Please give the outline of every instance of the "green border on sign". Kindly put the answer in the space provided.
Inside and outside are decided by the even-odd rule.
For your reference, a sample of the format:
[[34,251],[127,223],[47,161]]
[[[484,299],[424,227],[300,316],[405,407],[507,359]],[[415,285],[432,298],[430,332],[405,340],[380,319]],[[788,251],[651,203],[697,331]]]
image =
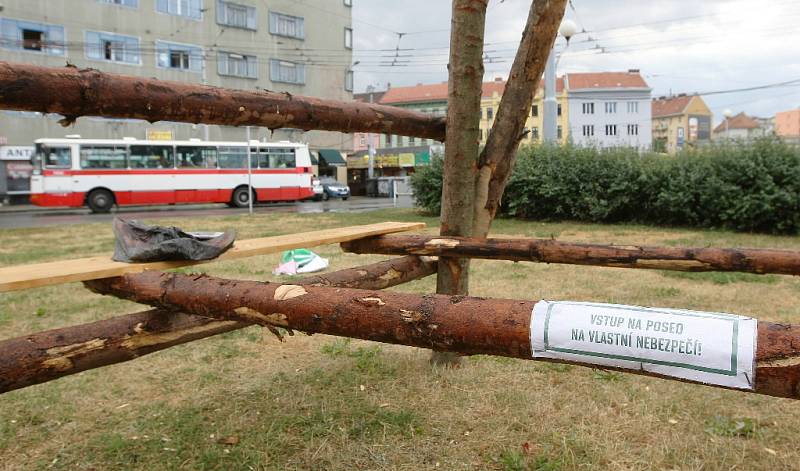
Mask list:
[[[669,311],[669,312],[652,309],[583,303],[551,302],[547,310],[544,327],[544,351],[558,352],[614,359],[633,361],[658,365],[672,366],[710,373],[714,373],[729,376],[737,376],[737,367],[739,318],[716,315],[698,315],[687,311],[677,312]],[[556,304],[584,306],[594,306],[606,309],[616,309],[630,311],[649,312],[647,313],[660,312],[665,314],[701,318],[713,317],[718,319],[732,322],[732,339],[731,370],[724,370],[692,365],[683,363],[658,360],[588,351],[554,347],[550,348],[548,336],[551,311]]]

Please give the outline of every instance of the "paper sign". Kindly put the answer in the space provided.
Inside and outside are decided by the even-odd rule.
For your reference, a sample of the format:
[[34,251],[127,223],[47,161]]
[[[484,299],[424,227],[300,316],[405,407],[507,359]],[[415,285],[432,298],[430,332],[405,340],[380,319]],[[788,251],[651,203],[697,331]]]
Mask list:
[[754,388],[754,365],[757,325],[756,319],[730,314],[594,303],[541,301],[535,304],[531,319],[531,345],[534,358],[553,358],[607,366],[646,371],[705,383],[745,389]]

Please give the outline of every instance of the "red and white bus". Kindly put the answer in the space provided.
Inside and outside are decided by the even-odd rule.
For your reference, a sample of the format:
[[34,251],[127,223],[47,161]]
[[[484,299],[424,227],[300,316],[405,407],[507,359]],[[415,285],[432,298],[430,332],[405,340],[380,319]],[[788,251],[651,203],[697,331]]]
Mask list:
[[[41,206],[80,207],[86,205],[94,212],[107,212],[115,205],[142,205],[196,203],[226,203],[237,208],[249,205],[247,159],[247,146],[246,142],[172,141],[152,141],[129,138],[118,140],[82,139],[74,136],[61,139],[40,139],[35,141],[34,170],[31,179],[31,203]],[[255,201],[288,201],[313,198],[311,161],[307,145],[285,141],[270,143],[251,141],[251,180]]]

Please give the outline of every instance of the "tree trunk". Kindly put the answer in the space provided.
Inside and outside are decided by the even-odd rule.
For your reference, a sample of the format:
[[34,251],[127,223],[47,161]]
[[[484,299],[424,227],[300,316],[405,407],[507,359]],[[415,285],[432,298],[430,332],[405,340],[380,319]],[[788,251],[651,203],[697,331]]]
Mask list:
[[478,176],[475,183],[473,227],[470,235],[479,238],[485,238],[488,234],[516,159],[519,144],[524,135],[523,129],[531,110],[533,100],[539,84],[549,55],[554,43],[559,25],[564,13],[567,0],[537,0],[532,2],[522,40],[518,50],[490,133],[478,163]]
[[[221,279],[211,277],[149,271],[115,278],[86,282],[94,291],[166,309],[182,311],[197,315],[297,330],[314,333],[320,333],[469,354],[487,354],[532,359],[531,340],[531,316],[535,301],[478,298],[463,296],[425,295],[338,288],[302,286]],[[758,322],[755,358],[755,378],[748,378],[755,393],[800,399],[800,325],[786,325]],[[621,369],[627,373],[675,378],[654,373],[643,368]],[[563,360],[557,361],[592,366],[590,362]]]
[[[0,342],[0,393],[52,380],[91,369],[132,360],[144,355],[189,342],[253,325],[248,322],[215,319],[177,312],[150,310],[85,324],[41,332]],[[304,278],[296,282],[300,285],[373,289],[381,289],[421,278],[436,273],[436,262],[425,258],[411,256]],[[272,326],[268,326],[275,333],[279,332]]]
[[[442,195],[440,235],[469,236],[472,232],[475,171],[479,152],[479,125],[483,75],[483,50],[485,17],[488,0],[453,0],[449,64],[447,125]],[[468,280],[469,260],[444,257],[439,260],[437,279],[437,294],[468,295]],[[456,355],[432,352],[431,363],[455,366],[460,362]]]

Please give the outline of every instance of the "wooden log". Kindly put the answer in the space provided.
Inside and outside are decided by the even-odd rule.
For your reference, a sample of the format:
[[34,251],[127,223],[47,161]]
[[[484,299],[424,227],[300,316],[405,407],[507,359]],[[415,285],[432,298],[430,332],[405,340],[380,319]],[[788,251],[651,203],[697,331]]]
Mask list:
[[419,235],[374,236],[341,243],[343,250],[354,253],[400,255],[406,254],[520,261],[569,264],[625,268],[654,269],[697,272],[710,271],[733,271],[764,274],[800,275],[800,252],[784,250],[729,248],[691,248],[636,246],[622,246],[575,243],[546,239],[484,239]]
[[372,132],[445,140],[445,120],[407,109],[382,105],[321,99],[262,90],[254,91],[227,89],[198,84],[164,81],[146,77],[111,74],[92,69],[42,67],[36,65],[0,62],[0,109],[64,114],[63,125],[69,125],[81,116],[99,116],[109,118],[142,119],[150,122],[165,121],[241,126],[259,126],[271,129],[285,128],[347,132]]
[[519,144],[525,135],[523,131],[549,55],[552,50],[558,28],[565,11],[567,0],[540,0],[532,2],[521,42],[516,54],[496,116],[478,162],[475,198],[472,237],[485,238],[488,234],[517,157]]
[[[177,345],[246,327],[252,324],[233,320],[222,320],[163,310],[149,310],[76,326],[51,330],[0,342],[0,393],[38,384],[83,371],[130,360]],[[301,285],[335,287],[359,287],[369,289],[382,289],[418,279],[436,273],[436,261],[411,256],[304,278],[297,281]]]
[[113,261],[110,256],[98,256],[68,260],[2,267],[0,269],[0,292],[108,277],[151,269],[166,269],[280,252],[294,248],[311,247],[345,241],[367,236],[391,233],[422,228],[425,224],[419,223],[383,222],[374,224],[334,228],[330,229],[236,241],[234,247],[214,259],[198,261],[187,260],[140,263],[127,263]]
[[[99,293],[108,294],[162,308],[185,311],[196,315],[282,327],[312,333],[321,333],[470,354],[486,354],[531,359],[530,326],[534,301],[477,298],[463,296],[423,295],[340,288],[317,287],[220,279],[206,276],[190,276],[172,273],[145,272],[121,277],[87,282],[87,286]],[[800,399],[800,325],[786,325],[758,322],[755,373],[752,393]],[[641,370],[621,370],[632,374],[661,375]]]

